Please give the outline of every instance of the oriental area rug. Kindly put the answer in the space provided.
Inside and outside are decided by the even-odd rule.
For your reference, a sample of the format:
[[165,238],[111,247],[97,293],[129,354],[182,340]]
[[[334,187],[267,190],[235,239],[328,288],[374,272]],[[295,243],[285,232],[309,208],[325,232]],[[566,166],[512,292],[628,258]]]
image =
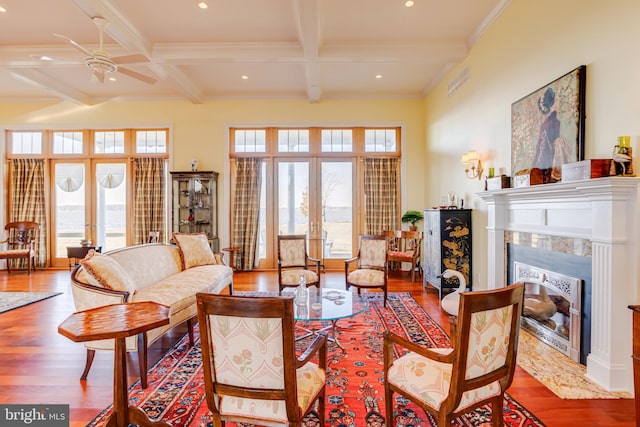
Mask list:
[[27,305],[62,294],[59,292],[0,292],[0,313],[8,311]]
[[[382,293],[367,294],[370,305],[368,310],[352,318],[343,319],[338,322],[337,336],[344,350],[332,342],[328,343],[326,404],[325,424],[332,427],[384,426],[385,407],[383,381],[382,333],[386,329],[428,347],[445,347],[449,345],[449,338],[443,330],[408,293],[389,293],[386,309],[382,303]],[[212,426],[204,395],[203,375],[199,342],[192,348],[187,347],[188,339],[185,335],[161,360],[156,363],[149,373],[149,387],[145,390],[140,389],[139,381],[130,387],[130,404],[140,407],[151,419],[160,419],[174,426],[205,427]],[[436,423],[420,408],[394,393],[394,425],[408,427],[433,427]],[[545,426],[538,419],[510,396],[506,394],[503,409],[505,425],[511,427]],[[487,406],[455,420],[452,426],[475,426],[490,425],[491,409]],[[112,411],[111,406],[98,415],[88,426],[102,426]],[[304,423],[305,427],[320,427],[315,412],[309,412]]]

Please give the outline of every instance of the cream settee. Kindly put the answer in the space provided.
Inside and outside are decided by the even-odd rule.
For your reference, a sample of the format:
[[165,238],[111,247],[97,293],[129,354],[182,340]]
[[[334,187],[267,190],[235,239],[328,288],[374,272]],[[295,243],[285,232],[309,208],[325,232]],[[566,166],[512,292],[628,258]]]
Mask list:
[[[191,345],[193,345],[193,320],[197,317],[196,294],[200,292],[209,293],[220,293],[229,286],[229,294],[233,289],[233,272],[231,268],[223,264],[221,254],[213,254],[205,235],[173,235],[178,246],[161,243],[149,244],[128,247],[101,254],[91,251],[72,273],[72,290],[76,311],[117,303],[145,301],[153,301],[170,307],[170,324],[126,339],[127,351],[137,351],[140,369],[141,386],[145,389],[147,385],[147,348],[171,328],[186,321],[188,328]],[[85,343],[87,350],[87,361],[81,379],[86,379],[95,355],[95,350],[114,350],[114,340],[100,340]]]

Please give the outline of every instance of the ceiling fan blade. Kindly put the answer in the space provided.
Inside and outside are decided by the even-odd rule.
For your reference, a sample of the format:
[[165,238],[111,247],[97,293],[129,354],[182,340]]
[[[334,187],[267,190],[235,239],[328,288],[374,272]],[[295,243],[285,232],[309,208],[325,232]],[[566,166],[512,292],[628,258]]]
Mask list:
[[66,36],[55,33],[53,33],[54,36],[62,38],[66,40],[71,44],[77,49],[84,53],[84,54],[88,56],[92,56],[94,54],[70,38]]
[[132,55],[127,55],[112,57],[111,59],[114,63],[119,64],[130,64],[135,63],[150,62],[150,59],[143,54],[130,54]]
[[149,84],[153,84],[158,80],[154,78],[137,72],[126,68],[120,67],[119,66],[117,71],[122,73],[131,77],[147,83]]
[[101,83],[104,83],[104,73],[100,73],[100,72],[94,70],[93,76]]

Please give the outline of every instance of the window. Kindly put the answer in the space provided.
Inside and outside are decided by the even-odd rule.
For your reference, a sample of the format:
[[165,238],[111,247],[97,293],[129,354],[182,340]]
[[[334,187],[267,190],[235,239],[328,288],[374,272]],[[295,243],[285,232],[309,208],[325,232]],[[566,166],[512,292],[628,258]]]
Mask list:
[[53,154],[83,154],[83,132],[53,132]]
[[365,129],[365,152],[373,152],[384,153],[395,152],[397,151],[396,136],[396,129]]
[[23,154],[42,154],[43,150],[42,138],[43,138],[42,132],[11,132],[11,149],[10,153],[18,155]]
[[266,131],[262,129],[258,130],[236,130],[231,134],[234,138],[234,146],[235,152],[241,153],[258,152],[266,153]]
[[309,152],[309,130],[305,129],[301,130],[296,130],[278,129],[278,152]]
[[150,130],[144,131],[138,130],[135,131],[136,147],[136,153],[142,154],[143,153],[167,153],[167,130]]
[[94,137],[94,147],[95,153],[102,154],[119,154],[124,153],[125,139],[125,131],[96,131]]
[[350,129],[343,130],[339,129],[322,129],[322,152],[353,152],[353,131]]

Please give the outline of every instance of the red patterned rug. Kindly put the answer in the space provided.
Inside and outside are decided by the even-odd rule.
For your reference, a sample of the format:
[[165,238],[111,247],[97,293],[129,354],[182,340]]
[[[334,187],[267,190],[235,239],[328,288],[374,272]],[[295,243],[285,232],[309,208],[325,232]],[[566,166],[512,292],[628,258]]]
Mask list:
[[[408,293],[389,293],[387,307],[383,308],[381,294],[373,293],[366,295],[370,302],[369,310],[352,318],[339,321],[337,335],[344,352],[330,341],[328,359],[328,383],[326,393],[326,409],[325,423],[332,427],[381,427],[385,425],[384,412],[382,333],[386,328],[428,347],[444,347],[449,345],[449,338],[443,330]],[[204,396],[203,376],[199,344],[189,349],[186,335],[149,371],[149,388],[142,390],[138,381],[130,387],[130,404],[141,407],[151,419],[161,419],[176,427],[182,426],[199,427],[212,426]],[[394,408],[395,426],[410,427],[427,427],[437,425],[423,410],[394,393]],[[504,425],[511,427],[545,425],[510,396],[506,395],[504,410]],[[491,412],[489,406],[457,419],[452,425],[459,426],[482,426],[490,422]],[[111,412],[111,406],[96,417],[88,426],[102,426]],[[305,420],[304,427],[318,427],[317,415],[312,411]]]

